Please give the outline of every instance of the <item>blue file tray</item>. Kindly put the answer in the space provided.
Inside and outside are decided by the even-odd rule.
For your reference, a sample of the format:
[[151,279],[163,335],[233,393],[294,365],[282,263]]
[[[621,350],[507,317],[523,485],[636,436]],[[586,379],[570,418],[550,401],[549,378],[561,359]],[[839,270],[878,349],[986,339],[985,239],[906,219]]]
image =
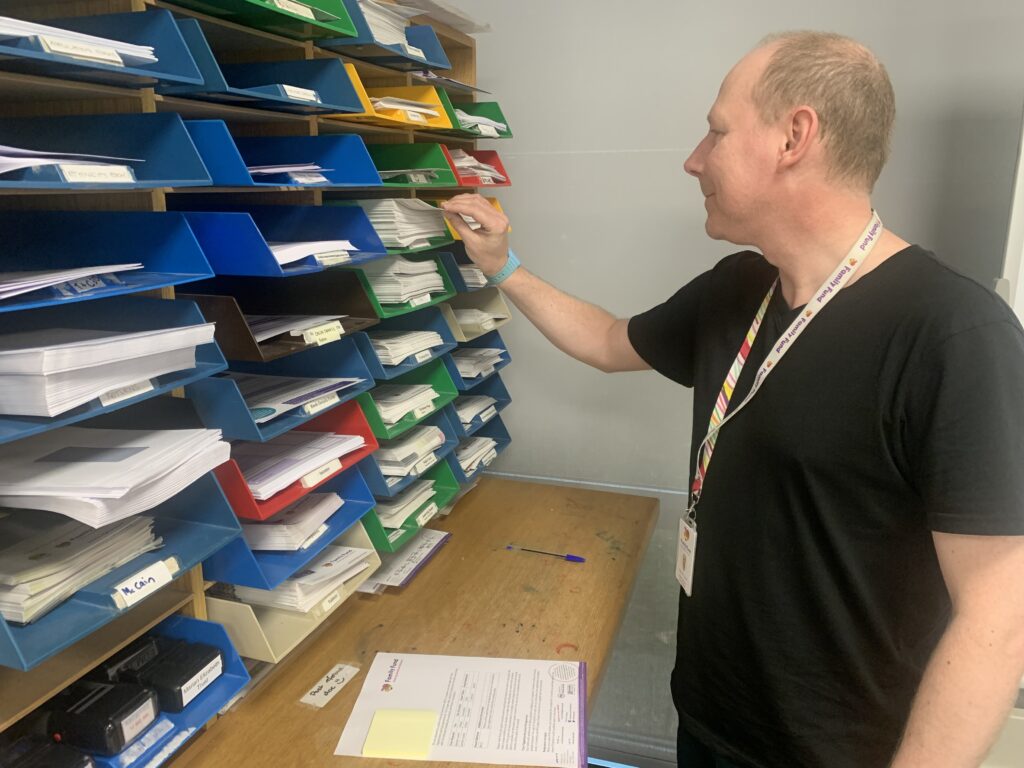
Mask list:
[[0,313],[91,300],[176,285],[210,278],[213,273],[196,238],[182,214],[174,213],[54,211],[0,211],[0,228],[5,246],[0,250],[0,272],[26,270],[69,269],[82,266],[141,262],[144,268],[120,273],[114,277],[71,286],[65,282],[65,291],[49,288],[0,300]]
[[356,334],[354,338],[368,368],[376,380],[389,380],[415,369],[445,355],[456,347],[457,343],[440,310],[436,307],[428,307],[412,313],[383,320],[372,330],[435,331],[442,337],[444,344],[430,350],[430,354],[422,359],[409,358],[397,365],[383,365],[374,351],[369,336],[364,332]]
[[[411,474],[392,486],[388,486],[387,479],[383,474],[376,460],[375,455],[371,454],[358,465],[374,497],[391,498],[403,491],[419,478],[422,473]],[[424,420],[419,426],[437,426],[445,433],[445,443],[434,452],[439,462],[448,456],[457,446],[459,439],[449,417],[449,406],[439,411],[429,418]],[[431,467],[427,467],[422,471],[426,472]]]
[[474,339],[460,344],[459,348],[495,348],[503,350],[502,360],[495,366],[492,372],[483,376],[469,379],[465,379],[460,375],[455,361],[450,353],[444,356],[445,364],[459,392],[469,392],[477,395],[477,388],[483,383],[494,376],[511,362],[510,356],[506,345],[496,329]]
[[155,635],[191,642],[202,643],[219,648],[222,653],[223,664],[222,673],[197,695],[180,713],[160,713],[152,725],[121,753],[111,757],[93,756],[96,765],[102,768],[155,768],[166,760],[195,733],[216,716],[220,710],[249,683],[250,677],[241,659],[222,624],[175,614],[157,625],[151,632]]
[[[496,451],[499,456],[511,442],[511,438],[500,417],[496,417],[475,432],[480,436],[493,438],[496,442]],[[475,472],[469,475],[464,473],[453,451],[446,459],[460,485],[465,485],[471,482],[484,471],[485,467],[482,462]]]
[[158,81],[178,83],[201,83],[202,76],[170,12],[162,9],[150,9],[143,12],[110,14],[41,21],[45,25],[134,44],[152,46],[159,60],[153,63],[122,66],[47,52],[37,37],[0,39],[0,69],[5,71],[134,87],[149,86]]
[[[74,307],[51,307],[27,313],[15,313],[4,316],[3,330],[7,334],[39,329],[70,327],[132,332],[201,324],[206,322],[194,302],[177,300],[173,301],[139,297],[119,297]],[[196,367],[167,374],[151,379],[153,390],[107,406],[96,399],[54,417],[0,415],[0,444],[72,424],[102,414],[120,409],[202,379],[226,368],[226,361],[214,341],[196,348]]]
[[[495,412],[499,413],[511,403],[511,397],[500,376],[492,376],[485,382],[468,394],[474,396],[489,396],[495,399]],[[472,436],[494,417],[483,418],[486,411],[480,414],[467,426],[463,425],[455,409],[455,402],[446,407],[446,413],[453,425],[454,430],[460,439]]]
[[376,41],[357,0],[343,0],[346,8],[356,28],[356,37],[334,38],[318,41],[318,46],[326,48],[344,48],[345,54],[391,68],[414,70],[426,67],[438,70],[451,70],[451,64],[433,28],[428,25],[410,26],[406,27],[406,38],[410,46],[421,49],[424,55],[420,57],[407,51],[399,45],[385,45]]
[[203,563],[204,578],[225,583],[270,590],[275,588],[316,558],[328,545],[361,519],[374,505],[374,499],[357,467],[352,467],[316,489],[315,493],[337,493],[345,502],[327,521],[328,530],[306,549],[295,551],[253,551],[243,537],[239,537]]
[[256,181],[248,171],[245,163],[224,121],[218,120],[190,120],[184,122],[187,132],[210,175],[212,185],[216,187],[276,187],[283,186],[277,181]]
[[311,184],[298,184],[285,174],[260,177],[279,185],[318,188],[335,188],[384,186],[360,135],[347,134],[341,135],[286,137],[239,137],[234,140],[238,150],[247,166],[307,163],[316,163],[326,170],[318,172],[328,179],[327,183]]
[[[186,395],[192,402],[203,423],[211,428],[220,428],[226,439],[265,442],[315,418],[320,414],[305,415],[298,409],[261,424],[255,422],[236,383],[231,379],[213,376],[198,381],[186,387]],[[231,369],[249,373],[316,378],[363,378],[364,382],[338,392],[339,402],[331,408],[353,399],[373,386],[374,381],[351,337],[343,339],[268,363],[232,363]]]
[[[212,101],[306,114],[350,112],[355,113],[363,111],[358,95],[341,61],[334,59],[326,59],[219,65],[204,36],[198,21],[191,19],[179,19],[178,25],[202,76],[197,85],[160,85],[157,90],[162,94],[186,96]],[[295,98],[287,93],[283,85],[295,86],[316,91],[320,102]]]
[[0,620],[0,665],[23,670],[30,669],[121,615],[128,609],[119,609],[113,598],[114,587],[142,569],[173,556],[178,560],[178,570],[172,575],[180,576],[240,535],[240,527],[212,471],[205,475],[172,498],[146,513],[157,517],[156,530],[165,543],[161,549],[143,555],[90,584],[34,623],[20,626]]
[[127,114],[4,119],[0,123],[0,144],[45,151],[93,154],[141,160],[130,164],[137,180],[133,183],[64,182],[54,165],[3,174],[0,178],[0,188],[65,190],[98,189],[104,190],[207,186],[211,183],[211,178],[179,115],[171,113]]
[[[457,251],[455,252],[442,252],[435,254],[441,258],[441,266],[447,273],[450,280],[459,293],[466,293],[480,290],[486,286],[474,287],[472,288],[467,285],[459,269],[460,266],[467,266],[473,263],[463,254]],[[461,242],[451,244],[453,248],[461,245]]]

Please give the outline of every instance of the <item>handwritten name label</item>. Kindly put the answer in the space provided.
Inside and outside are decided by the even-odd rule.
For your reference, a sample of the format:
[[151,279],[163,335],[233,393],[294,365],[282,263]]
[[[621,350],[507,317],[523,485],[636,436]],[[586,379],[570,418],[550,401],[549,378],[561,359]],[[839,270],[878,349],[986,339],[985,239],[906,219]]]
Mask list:
[[423,114],[415,111],[407,110],[406,113],[407,118],[410,122],[414,122],[418,123],[423,124],[427,123],[427,119]]
[[410,307],[415,307],[423,305],[429,303],[431,300],[431,294],[428,293],[414,298],[409,302]]
[[325,613],[325,614],[333,609],[342,602],[342,596],[340,591],[335,591],[320,603],[320,610]]
[[334,253],[330,253],[318,254],[314,256],[316,262],[322,266],[331,266],[349,262],[351,259],[351,254],[346,251],[339,251]]
[[119,53],[112,47],[65,39],[48,35],[39,35],[38,39],[44,51],[55,54],[64,55],[77,59],[109,64],[123,67],[124,63]]
[[485,466],[489,466],[496,457],[497,453],[495,449],[491,449],[483,458],[481,463]]
[[123,738],[126,743],[130,742],[137,736],[156,719],[157,715],[155,704],[152,700],[148,700],[120,722]]
[[291,85],[283,84],[282,89],[289,98],[300,101],[309,102],[320,103],[321,100],[316,90],[304,88]]
[[315,172],[290,172],[289,176],[294,183],[299,184],[319,184],[328,183],[328,178],[322,174]]
[[412,471],[415,474],[420,474],[436,464],[438,459],[435,453],[431,453],[415,464]]
[[340,340],[344,332],[343,328],[340,322],[336,320],[302,331],[302,336],[303,340],[306,344],[318,346]]
[[495,321],[491,318],[487,318],[481,322],[481,328],[485,330],[492,330],[495,326]]
[[431,359],[432,355],[432,350],[424,350],[420,352],[415,354],[414,358],[417,363],[421,363]]
[[339,459],[334,459],[326,464],[302,477],[300,481],[301,486],[305,488],[311,488],[341,468],[341,463]]
[[422,527],[424,525],[436,515],[438,511],[437,503],[431,502],[416,518],[418,525]]
[[338,403],[340,399],[337,392],[332,392],[316,398],[303,406],[302,413],[306,415],[312,415],[321,412],[329,407]]
[[293,0],[274,0],[274,5],[280,9],[311,20],[317,20],[314,11],[309,7]]
[[496,407],[492,405],[485,410],[481,413],[480,417],[483,423],[487,422],[495,416],[497,412]]
[[[173,580],[173,575],[168,565],[168,561],[164,560],[155,563],[143,569],[114,587],[115,601],[121,607],[129,607],[139,602]],[[174,558],[169,558],[175,569],[177,571],[177,564]]]
[[300,545],[299,549],[303,550],[307,549],[314,543],[329,529],[327,524],[324,523],[315,531]]
[[337,664],[314,686],[301,698],[299,702],[321,708],[325,705],[351,680],[358,674],[359,670],[356,666],[344,664]]
[[66,183],[101,183],[105,184],[120,183],[134,183],[136,179],[134,174],[130,167],[123,165],[96,165],[85,163],[60,163],[57,167]]
[[144,393],[152,391],[154,388],[151,380],[148,379],[141,382],[113,389],[99,396],[99,400],[104,407],[123,401]]
[[426,404],[414,409],[413,414],[416,419],[423,417],[432,412],[433,412],[434,408],[433,404]]
[[387,535],[388,541],[393,544],[396,540],[400,538],[406,533],[406,529],[393,529]]

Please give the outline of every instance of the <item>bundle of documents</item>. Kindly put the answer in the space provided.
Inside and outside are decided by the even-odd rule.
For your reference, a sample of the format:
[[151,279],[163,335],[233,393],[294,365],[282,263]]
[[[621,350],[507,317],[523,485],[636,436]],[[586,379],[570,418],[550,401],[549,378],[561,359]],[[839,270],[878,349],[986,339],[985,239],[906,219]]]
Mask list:
[[0,612],[6,620],[22,624],[31,622],[48,612],[82,588],[142,554],[160,547],[163,541],[153,533],[153,517],[141,515],[98,529],[94,529],[56,514],[23,510],[8,510],[0,519],[0,540],[6,544],[0,551]]
[[373,349],[382,365],[398,365],[408,358],[413,357],[419,362],[431,358],[430,350],[444,345],[444,341],[440,334],[434,331],[369,331],[368,335]]
[[400,478],[413,473],[416,467],[428,457],[433,457],[433,452],[444,445],[445,439],[444,433],[439,427],[427,425],[413,428],[410,432],[400,438],[382,442],[381,447],[373,454],[384,476]]
[[[57,269],[34,271],[0,272],[0,300],[58,285],[67,282],[74,282],[77,293],[82,293],[91,287],[89,279],[97,276],[142,269],[143,263],[127,263],[79,267],[68,269]],[[3,173],[2,166],[3,158],[0,156],[0,173]]]
[[0,446],[0,505],[58,512],[93,527],[100,527],[150,509],[168,499],[229,458],[230,446],[221,439],[221,431],[216,429],[152,430],[129,430],[64,427]]
[[460,175],[478,177],[485,183],[505,182],[507,178],[492,166],[479,160],[462,149],[450,149],[450,155]]
[[328,545],[313,563],[272,590],[236,586],[234,590],[235,596],[244,602],[306,613],[341,587],[347,581],[370,567],[369,559],[373,556],[373,550],[333,545]]
[[437,109],[437,105],[426,102],[422,102],[394,97],[371,97],[370,100],[375,110],[399,110],[405,112],[411,119],[413,114],[423,115],[433,117],[438,117],[439,113]]
[[358,200],[358,204],[365,210],[372,225],[386,247],[391,248],[426,248],[431,245],[430,239],[444,236],[447,232],[443,212],[438,208],[418,199],[383,198]]
[[255,340],[261,342],[285,334],[293,336],[301,336],[306,332],[320,327],[330,323],[336,323],[339,338],[341,334],[341,326],[340,321],[348,316],[263,315],[245,315],[245,321]]
[[385,425],[394,425],[411,412],[418,419],[434,410],[433,400],[439,397],[439,393],[431,386],[427,384],[407,385],[379,385],[370,392]]
[[262,522],[241,522],[242,534],[252,550],[287,551],[294,551],[307,548],[320,538],[328,529],[326,521],[343,506],[344,500],[335,493],[312,493],[290,506],[270,519]]
[[317,262],[325,266],[347,262],[351,257],[351,252],[358,250],[349,240],[328,240],[326,241],[270,242],[268,244],[278,264],[283,266],[310,257],[314,258]]
[[[474,265],[460,265],[459,270],[463,280],[470,289],[484,288],[487,284],[486,277],[480,268]],[[474,229],[480,226],[479,223]]]
[[485,137],[497,138],[501,132],[507,131],[507,124],[481,116],[468,114],[461,110],[456,108],[455,113],[460,125],[463,129],[476,132]]
[[415,76],[435,82],[442,86],[449,86],[459,90],[489,94],[490,92],[477,87],[455,79],[440,75],[430,70],[420,70],[409,73]]
[[496,406],[496,399],[492,397],[479,395],[480,396],[458,396],[454,402],[454,406],[461,423],[465,426],[469,426],[478,415],[486,421],[494,415],[487,412]]
[[509,318],[503,313],[493,313],[473,308],[453,310],[456,320],[462,330],[469,336],[474,336],[495,328],[497,321]]
[[48,328],[18,333],[0,335],[0,413],[37,416],[55,416],[98,397],[104,405],[116,402],[121,393],[127,397],[152,389],[151,378],[176,371],[195,368],[195,346],[213,342],[214,324],[197,325],[132,333],[116,333],[111,331],[79,328]]
[[376,296],[381,303],[429,302],[431,293],[444,292],[444,283],[434,260],[412,261],[399,256],[391,256],[369,263],[362,268]]
[[470,438],[459,445],[455,451],[455,455],[464,473],[468,475],[476,472],[481,463],[488,465],[496,456],[496,441],[491,438],[478,436]]
[[451,170],[446,168],[409,168],[403,169],[378,170],[382,180],[394,179],[400,177],[409,177],[406,183],[417,183],[421,184],[435,181],[438,177],[439,173]]
[[229,371],[219,375],[236,382],[255,423],[262,424],[300,408],[305,415],[312,415],[341,402],[337,392],[362,384],[366,380],[359,378],[318,378],[292,377],[251,374]]
[[[391,499],[377,499],[376,512],[382,525],[387,528],[399,528],[413,514],[434,497],[434,480],[418,480],[407,489]],[[437,511],[435,507],[430,516]]]
[[398,45],[408,52],[414,53],[420,57],[424,56],[423,51],[408,44],[406,33],[408,19],[423,14],[419,9],[411,9],[392,3],[379,3],[372,0],[358,0],[360,8],[371,31],[373,39],[381,45]]
[[404,587],[426,563],[451,537],[450,533],[422,527],[409,542],[405,544],[399,552],[391,553],[381,553],[381,566],[356,589],[364,593],[378,594],[388,587]]
[[452,352],[452,357],[462,378],[466,379],[489,375],[494,372],[496,365],[501,362],[504,351],[498,348],[481,348],[463,347]]
[[[126,158],[76,153],[52,152],[0,145],[0,175],[30,168],[39,168],[47,166],[58,166],[67,182],[84,181],[105,181],[114,182],[135,181],[134,174],[128,164],[141,163],[145,161],[137,158]],[[109,176],[101,171],[105,169],[112,172]]]
[[130,64],[135,65],[153,64],[159,60],[152,46],[139,45],[117,40],[94,36],[46,25],[29,22],[7,17],[0,17],[0,39],[25,38],[38,38],[40,44],[47,52],[88,60],[118,65]]
[[258,500],[266,500],[295,482],[300,481],[307,487],[311,487],[340,468],[340,458],[362,447],[366,440],[360,435],[347,435],[302,431],[291,431],[264,443],[237,441],[231,446],[231,457],[237,462],[254,497]]
[[296,173],[312,173],[327,170],[315,163],[295,163],[293,164],[280,164],[274,165],[252,166],[246,167],[251,176],[265,175],[272,175]]

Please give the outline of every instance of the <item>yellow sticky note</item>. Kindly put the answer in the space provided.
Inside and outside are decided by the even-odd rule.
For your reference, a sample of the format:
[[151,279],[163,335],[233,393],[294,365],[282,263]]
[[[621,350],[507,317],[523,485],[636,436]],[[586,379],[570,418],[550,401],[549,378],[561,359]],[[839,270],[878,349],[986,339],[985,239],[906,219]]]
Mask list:
[[428,758],[439,714],[433,711],[386,709],[378,709],[375,713],[362,748],[362,755],[368,757],[427,760]]

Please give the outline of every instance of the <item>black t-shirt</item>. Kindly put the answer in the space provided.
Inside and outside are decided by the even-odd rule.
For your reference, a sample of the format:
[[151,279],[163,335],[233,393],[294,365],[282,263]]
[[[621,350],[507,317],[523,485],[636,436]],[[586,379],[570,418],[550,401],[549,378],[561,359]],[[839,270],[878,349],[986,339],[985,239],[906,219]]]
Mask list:
[[[939,263],[934,256],[915,245],[896,254],[835,296],[793,345],[750,403],[722,429],[700,499],[693,598],[680,594],[678,650],[671,688],[684,725],[714,748],[743,764],[760,768],[880,768],[887,766],[898,744],[925,665],[948,621],[951,606],[935,553],[932,533],[1024,535],[1024,335],[1014,315],[996,295]],[[759,305],[778,272],[759,255],[747,252],[728,257],[661,305],[631,319],[628,336],[638,353],[658,372],[694,390],[693,430],[688,479],[724,378]],[[777,289],[730,404],[740,404],[768,350],[795,317]]]

